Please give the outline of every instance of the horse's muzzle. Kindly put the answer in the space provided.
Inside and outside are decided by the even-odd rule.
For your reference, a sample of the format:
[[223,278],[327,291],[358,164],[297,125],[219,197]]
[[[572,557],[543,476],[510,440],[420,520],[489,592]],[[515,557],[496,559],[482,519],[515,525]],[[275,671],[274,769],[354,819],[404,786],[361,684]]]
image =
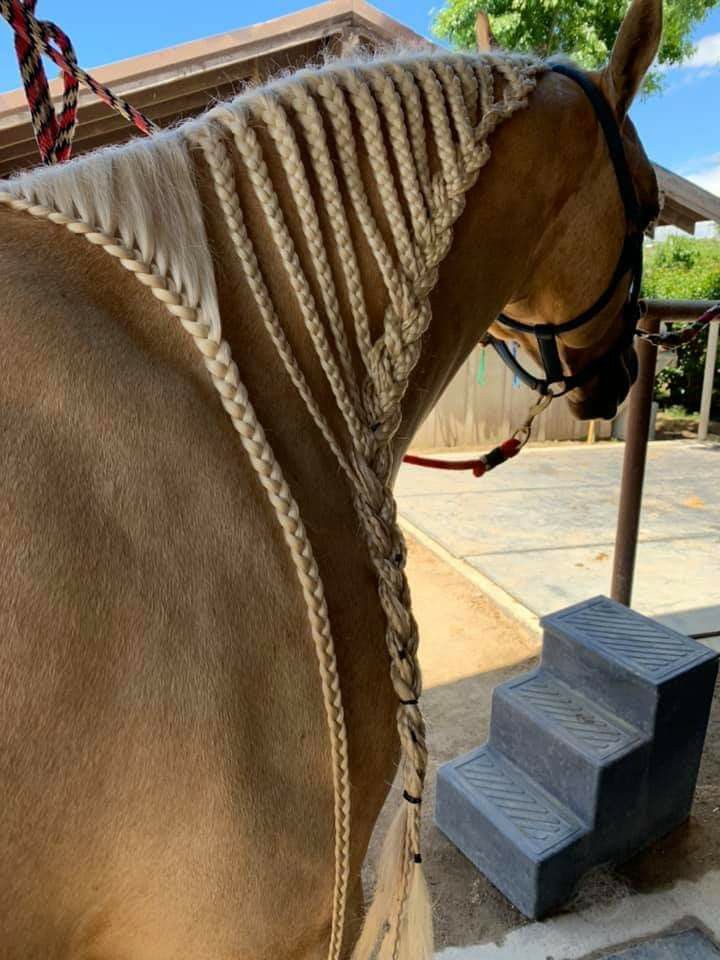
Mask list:
[[574,417],[581,420],[602,419],[611,420],[616,414],[619,406],[625,399],[638,374],[638,361],[634,347],[630,346],[619,355],[616,360],[605,369],[602,374],[568,394],[567,400],[570,411]]

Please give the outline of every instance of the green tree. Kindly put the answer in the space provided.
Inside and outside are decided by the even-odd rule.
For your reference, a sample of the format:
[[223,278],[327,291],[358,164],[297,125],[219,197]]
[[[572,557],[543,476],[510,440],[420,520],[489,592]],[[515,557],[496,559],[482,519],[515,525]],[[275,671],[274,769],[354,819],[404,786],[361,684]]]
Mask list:
[[[695,240],[688,237],[672,237],[648,250],[643,288],[643,295],[650,298],[720,300],[720,239]],[[678,351],[677,365],[660,372],[656,384],[656,397],[663,406],[682,406],[691,413],[699,410],[706,351],[707,337],[704,333]],[[720,389],[715,388],[712,400],[713,416],[720,416]],[[720,369],[720,357],[716,374],[716,383]]]
[[[473,49],[475,45],[475,19],[479,10],[485,10],[490,18],[493,32],[500,46],[512,50],[536,53],[543,57],[562,52],[586,68],[597,68],[606,62],[623,17],[629,5],[629,0],[445,0],[443,7],[436,14],[432,29],[437,37],[463,49]],[[693,26],[704,18],[718,0],[665,0],[663,40],[659,54],[659,62],[664,65],[679,64],[692,54],[694,48],[690,36]],[[646,80],[645,92],[653,92],[661,88],[662,74],[658,69],[650,72]]]

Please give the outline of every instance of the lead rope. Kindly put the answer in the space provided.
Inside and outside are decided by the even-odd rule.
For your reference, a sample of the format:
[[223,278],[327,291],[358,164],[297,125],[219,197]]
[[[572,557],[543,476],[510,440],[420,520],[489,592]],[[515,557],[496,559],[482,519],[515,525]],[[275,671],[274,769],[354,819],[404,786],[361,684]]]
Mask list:
[[404,456],[403,461],[411,465],[453,471],[471,470],[474,476],[479,478],[498,466],[517,456],[529,441],[534,420],[548,407],[554,398],[548,393],[532,405],[522,426],[516,429],[511,437],[488,452],[476,458],[465,460],[453,460],[425,457],[409,454]]
[[34,134],[43,163],[63,162],[70,157],[77,120],[77,105],[78,81],[67,72],[63,72],[64,87],[61,114],[57,116],[49,94],[49,86],[41,56],[42,51],[39,38],[44,37],[49,44],[50,39],[55,40],[62,55],[69,62],[76,62],[75,52],[67,35],[56,26],[48,21],[37,21],[34,16],[36,0],[28,0],[23,4],[18,0],[11,25],[15,31],[15,49],[30,111]]
[[695,321],[680,331],[669,330],[659,333],[651,333],[640,329],[636,331],[636,336],[665,351],[672,351],[692,341],[712,322],[720,319],[720,304],[714,304]]
[[[42,162],[48,164],[65,161],[70,158],[73,138],[77,123],[78,83],[82,83],[109,106],[147,135],[159,129],[148,117],[78,66],[74,49],[67,35],[51,21],[39,20],[35,17],[36,0],[0,0],[0,13],[15,33],[15,47],[30,112],[34,132]],[[61,113],[58,117],[53,106],[47,77],[41,59],[42,54],[47,55],[60,69],[63,75],[64,87]]]

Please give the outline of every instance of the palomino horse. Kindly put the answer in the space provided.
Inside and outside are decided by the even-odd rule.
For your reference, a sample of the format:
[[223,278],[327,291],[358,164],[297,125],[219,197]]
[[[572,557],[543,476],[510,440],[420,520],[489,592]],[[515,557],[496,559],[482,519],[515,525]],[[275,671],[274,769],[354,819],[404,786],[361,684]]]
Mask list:
[[[587,309],[608,285],[626,236],[645,223],[629,223],[595,109],[577,82],[528,57],[447,54],[333,65],[256,90],[177,130],[2,184],[0,439],[3,452],[0,637],[1,692],[0,956],[5,960],[225,960],[316,960],[349,956],[421,960],[431,955],[431,935],[420,862],[419,809],[426,763],[414,626],[390,487],[408,440],[472,347],[503,309],[512,323],[559,324]],[[590,76],[619,126],[639,208],[646,222],[658,209],[654,175],[625,114],[659,45],[661,0],[634,0],[605,71]],[[578,416],[610,415],[629,388],[633,367],[623,330],[629,273],[589,321],[561,335],[556,343],[567,377],[606,357],[568,398]],[[378,889],[361,937],[361,863],[401,752],[400,811],[382,859]],[[533,334],[494,325],[497,337],[516,336],[537,353]]]

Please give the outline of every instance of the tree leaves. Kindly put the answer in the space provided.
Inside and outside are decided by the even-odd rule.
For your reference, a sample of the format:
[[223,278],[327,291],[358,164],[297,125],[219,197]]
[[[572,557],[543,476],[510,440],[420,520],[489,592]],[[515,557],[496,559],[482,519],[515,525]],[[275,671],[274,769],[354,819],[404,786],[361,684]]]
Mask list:
[[[643,284],[643,296],[662,299],[720,300],[720,239],[695,239],[688,237],[670,237],[666,241],[656,244],[648,251]],[[666,405],[684,406],[689,412],[699,409],[706,352],[707,336],[702,334],[679,350],[677,364],[660,372],[656,384],[656,397]],[[720,406],[720,389],[713,392],[713,411],[718,413]]]
[[[558,53],[566,54],[586,69],[598,68],[607,62],[622,19],[629,5],[629,0],[447,0],[434,19],[433,31],[437,37],[463,49],[473,49],[475,45],[475,20],[478,10],[483,9],[489,14],[493,32],[501,46],[510,50],[535,53],[543,57]],[[693,26],[704,18],[718,0],[665,0],[665,26],[658,62],[664,66],[677,65],[691,55],[694,49],[690,37]],[[662,69],[654,69],[647,76],[644,87],[645,95],[661,89],[663,76]]]

